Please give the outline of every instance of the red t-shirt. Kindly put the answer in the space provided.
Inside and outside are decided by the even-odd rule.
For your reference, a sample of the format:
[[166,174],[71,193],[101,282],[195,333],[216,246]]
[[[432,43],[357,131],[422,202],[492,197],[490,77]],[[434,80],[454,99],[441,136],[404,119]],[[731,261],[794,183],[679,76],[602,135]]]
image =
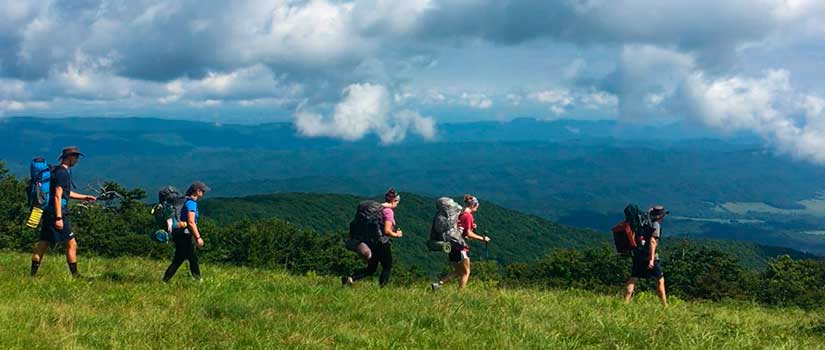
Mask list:
[[473,229],[474,223],[474,218],[471,212],[464,211],[459,217],[458,225],[462,232],[462,235],[465,236],[468,231]]

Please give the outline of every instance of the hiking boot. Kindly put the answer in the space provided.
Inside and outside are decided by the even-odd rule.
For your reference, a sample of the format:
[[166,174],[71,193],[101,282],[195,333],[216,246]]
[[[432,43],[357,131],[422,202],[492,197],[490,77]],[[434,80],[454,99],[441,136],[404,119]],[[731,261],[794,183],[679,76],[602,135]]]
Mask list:
[[352,286],[353,282],[353,281],[352,277],[348,276],[342,276],[341,279],[342,285],[347,286]]
[[433,292],[440,290],[443,286],[443,283],[441,282],[436,282],[431,284],[431,288]]

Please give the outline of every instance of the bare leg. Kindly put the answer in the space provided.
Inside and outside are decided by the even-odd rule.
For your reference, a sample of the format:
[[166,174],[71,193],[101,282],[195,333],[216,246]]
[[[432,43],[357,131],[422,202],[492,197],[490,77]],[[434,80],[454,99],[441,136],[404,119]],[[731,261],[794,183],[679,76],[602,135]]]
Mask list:
[[444,276],[440,279],[439,283],[443,284],[448,282],[454,278],[456,278],[462,275],[463,273],[463,269],[462,262],[459,262],[454,264],[453,271]]
[[666,292],[665,285],[665,281],[664,276],[657,281],[657,293],[663,305],[663,306],[667,307],[668,305]]
[[36,245],[33,253],[32,260],[33,262],[37,262],[39,263],[41,262],[43,257],[48,249],[49,246],[49,242],[45,241],[39,241]]
[[38,271],[43,258],[47,250],[48,250],[49,244],[47,241],[39,241],[36,245],[32,257],[30,275],[35,276]]
[[461,269],[461,274],[459,284],[459,290],[463,290],[466,286],[468,282],[470,274],[470,261],[469,257],[465,259],[459,264],[459,265]]
[[72,239],[66,242],[66,257],[67,263],[72,264],[77,263],[77,258],[76,254],[77,248],[77,244],[75,239]]
[[362,242],[357,245],[357,249],[358,253],[360,256],[365,262],[370,260],[372,258],[372,254],[371,250],[368,245]]
[[635,287],[635,286],[639,279],[631,277],[627,281],[625,285],[625,291],[624,300],[625,304],[629,304],[631,300]]
[[67,264],[71,274],[75,277],[79,276],[77,268],[77,255],[76,257],[77,244],[75,239],[71,239],[66,242],[66,256]]

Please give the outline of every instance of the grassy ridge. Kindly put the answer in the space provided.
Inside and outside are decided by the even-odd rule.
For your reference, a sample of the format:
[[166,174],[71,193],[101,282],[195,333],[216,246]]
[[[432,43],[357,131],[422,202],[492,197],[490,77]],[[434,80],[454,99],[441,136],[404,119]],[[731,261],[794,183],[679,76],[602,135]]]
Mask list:
[[481,347],[495,349],[551,348],[556,349],[818,349],[825,347],[825,314],[794,309],[772,309],[746,304],[692,303],[675,300],[670,308],[662,309],[653,296],[644,292],[631,307],[623,306],[617,299],[574,290],[566,291],[504,290],[473,283],[467,293],[458,293],[451,287],[434,296],[423,287],[378,289],[374,283],[363,283],[352,289],[343,288],[332,278],[312,276],[292,276],[279,272],[210,265],[204,266],[205,282],[198,283],[186,278],[184,270],[169,285],[158,282],[165,263],[135,258],[103,259],[81,257],[81,269],[89,278],[78,281],[70,280],[61,256],[49,255],[38,278],[27,278],[28,255],[0,252],[0,335],[0,349],[265,349],[286,348],[321,349],[465,349]]

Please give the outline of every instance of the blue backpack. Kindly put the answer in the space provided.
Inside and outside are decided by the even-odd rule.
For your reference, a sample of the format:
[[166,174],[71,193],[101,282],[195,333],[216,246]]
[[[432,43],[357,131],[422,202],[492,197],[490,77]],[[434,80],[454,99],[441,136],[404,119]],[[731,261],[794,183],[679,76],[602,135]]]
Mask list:
[[36,157],[31,161],[30,168],[30,180],[27,188],[28,204],[30,208],[38,207],[44,209],[48,206],[50,199],[50,186],[51,174],[53,167],[47,164],[43,157]]

